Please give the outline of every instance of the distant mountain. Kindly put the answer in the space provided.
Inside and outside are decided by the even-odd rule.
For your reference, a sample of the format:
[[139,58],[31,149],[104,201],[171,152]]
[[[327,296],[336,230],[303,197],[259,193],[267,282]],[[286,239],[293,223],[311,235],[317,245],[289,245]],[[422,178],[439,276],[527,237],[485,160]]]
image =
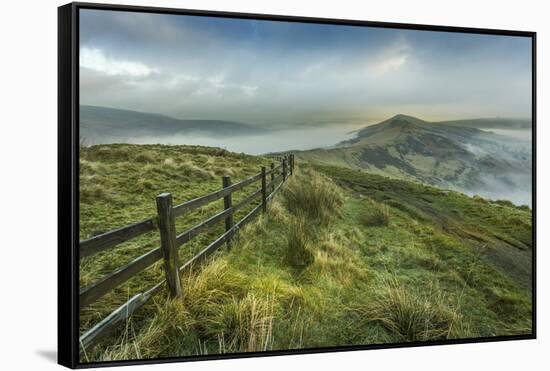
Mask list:
[[210,137],[239,136],[266,133],[266,129],[243,123],[218,120],[188,120],[176,119],[165,115],[104,107],[80,105],[80,135],[88,144],[109,143],[121,141],[139,142],[139,137],[164,137],[180,134],[206,135]]
[[524,141],[474,128],[429,122],[408,115],[397,115],[378,124],[366,127],[358,131],[355,138],[337,144],[333,149],[317,149],[299,152],[297,157],[321,164],[347,167],[399,178],[409,179],[428,184],[460,190],[467,193],[475,193],[491,198],[502,198],[511,199],[518,203],[530,203],[532,162],[531,157],[531,142]]

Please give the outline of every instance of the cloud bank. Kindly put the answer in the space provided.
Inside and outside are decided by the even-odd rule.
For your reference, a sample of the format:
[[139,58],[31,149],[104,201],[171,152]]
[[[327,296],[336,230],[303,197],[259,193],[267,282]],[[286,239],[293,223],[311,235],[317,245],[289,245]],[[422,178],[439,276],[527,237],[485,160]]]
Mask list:
[[498,116],[531,117],[531,47],[529,39],[517,37],[311,24],[93,10],[80,10],[80,90],[81,104],[95,105],[159,113],[183,119],[219,119],[248,122],[253,124],[284,127],[302,124],[321,124],[325,122],[357,122],[358,126],[383,119],[398,113],[405,113],[430,120]]

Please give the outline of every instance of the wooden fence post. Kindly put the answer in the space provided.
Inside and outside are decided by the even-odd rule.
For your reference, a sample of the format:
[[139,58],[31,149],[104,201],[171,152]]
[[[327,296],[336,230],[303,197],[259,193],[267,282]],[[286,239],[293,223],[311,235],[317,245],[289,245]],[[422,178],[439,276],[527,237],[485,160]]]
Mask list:
[[273,193],[275,189],[275,185],[274,182],[275,178],[274,167],[275,169],[275,164],[273,162],[270,164],[271,172],[271,193]]
[[176,241],[175,218],[172,211],[172,195],[169,193],[162,193],[156,198],[161,245],[164,261],[164,267],[167,284],[171,296],[176,297],[181,295],[181,288],[179,272],[179,265]]
[[287,170],[287,174],[288,176],[292,175],[292,161],[290,159],[290,155],[286,155],[286,165],[288,166]]
[[290,153],[287,158],[288,159],[289,171],[289,175],[292,175],[293,174],[292,161],[292,156]]
[[[226,232],[230,230],[233,226],[233,214],[232,212],[226,216],[225,221],[225,228]],[[231,193],[224,197],[224,210],[228,209],[232,207],[232,195]],[[228,176],[223,176],[222,180],[222,184],[223,188],[228,188],[231,184],[231,178]],[[228,238],[227,243],[227,248],[231,250],[231,238]]]
[[291,174],[295,173],[294,172],[295,164],[294,162],[295,158],[294,154],[289,155],[292,157],[290,157],[291,161]]
[[282,160],[282,170],[283,182],[286,181],[287,173],[286,164],[286,160],[284,157]]
[[267,210],[267,197],[266,178],[266,167],[262,165],[261,170],[261,176],[262,196],[262,210],[264,214]]

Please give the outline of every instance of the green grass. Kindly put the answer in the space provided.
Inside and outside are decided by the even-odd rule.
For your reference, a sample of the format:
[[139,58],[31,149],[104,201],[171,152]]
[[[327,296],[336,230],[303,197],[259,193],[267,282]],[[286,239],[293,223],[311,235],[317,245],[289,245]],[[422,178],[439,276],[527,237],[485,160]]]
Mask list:
[[376,226],[388,226],[390,222],[390,213],[388,205],[384,204],[380,204],[373,201],[365,202],[359,214],[359,220],[365,227]]
[[312,234],[308,227],[307,219],[303,216],[293,217],[287,233],[287,242],[285,254],[285,263],[293,267],[298,268],[304,267],[312,263],[314,258],[311,250],[312,238]]
[[[230,251],[222,249],[200,268],[182,275],[183,296],[171,301],[163,291],[134,315],[128,323],[87,353],[83,360],[111,360],[286,349],[464,338],[531,333],[531,210],[499,202],[493,202],[431,187],[335,167],[313,167],[297,161],[297,170],[268,208],[267,212],[239,232]],[[91,191],[81,202],[81,238],[98,229],[110,229],[154,214],[154,196],[161,191],[171,191],[178,203],[220,187],[222,174],[229,171],[236,181],[254,173],[267,159],[243,156],[206,148],[120,145],[86,148],[82,156],[81,183]],[[81,285],[157,245],[158,238],[154,234],[81,262]],[[81,312],[81,330],[85,329],[132,295],[150,286],[163,275],[158,265]],[[189,257],[224,229],[220,226],[180,250],[182,259]],[[178,230],[220,210],[222,205],[214,205],[211,209],[191,215],[178,222]],[[138,156],[147,162],[133,162]],[[187,170],[189,175],[173,175]]]
[[[364,314],[369,320],[380,324],[388,331],[403,341],[421,341],[442,340],[455,337],[461,323],[460,307],[449,306],[444,293],[438,288],[430,285],[425,287],[420,291],[416,288],[411,288],[401,283],[394,277],[390,277],[384,285],[384,289],[379,293],[372,304],[366,306]],[[463,333],[458,333],[460,338]]]
[[[156,215],[156,195],[165,192],[172,193],[175,205],[222,188],[222,175],[231,175],[233,183],[259,172],[261,166],[269,164],[271,160],[262,158],[231,153],[221,149],[195,146],[180,146],[115,144],[86,147],[81,147],[80,160],[80,240]],[[80,286],[84,287],[161,244],[158,232],[151,232],[145,235],[119,245],[114,249],[80,260]],[[82,332],[111,312],[116,306],[125,302],[129,296],[152,286],[163,278],[162,263],[158,262],[151,268],[139,274],[90,306],[81,311],[80,325]],[[181,232],[223,209],[222,199],[176,220],[177,231]],[[186,261],[224,230],[221,223],[208,233],[196,237],[180,251],[181,260]],[[257,184],[236,193],[232,202],[236,203],[249,193]],[[243,208],[235,217],[240,218],[251,208]]]
[[336,185],[331,182],[327,181],[326,177],[312,170],[307,169],[303,171],[301,178],[291,178],[283,191],[284,195],[283,199],[285,207],[293,214],[305,218],[309,226],[315,226],[326,225],[335,217],[339,216],[340,210],[343,203],[343,197],[342,193]]

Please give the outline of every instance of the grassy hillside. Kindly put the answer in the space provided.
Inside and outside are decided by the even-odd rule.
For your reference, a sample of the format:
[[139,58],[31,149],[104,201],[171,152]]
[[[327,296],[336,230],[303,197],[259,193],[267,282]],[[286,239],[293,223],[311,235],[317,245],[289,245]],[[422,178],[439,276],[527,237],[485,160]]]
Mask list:
[[[504,202],[493,202],[453,192],[337,167],[323,166],[313,167],[304,162],[296,162],[297,171],[270,205],[267,214],[241,230],[230,251],[220,251],[203,267],[182,276],[183,298],[169,301],[163,291],[132,317],[126,326],[85,354],[83,360],[112,360],[235,352],[480,337],[531,333],[531,210]],[[219,188],[221,174],[230,173],[237,180],[254,173],[269,159],[238,155],[214,149],[193,147],[110,145],[82,149],[81,158],[81,238],[153,215],[155,195],[163,191],[171,191],[177,203]],[[154,233],[113,251],[83,261],[81,265],[81,285],[157,245],[158,238]],[[135,292],[150,286],[163,274],[158,266],[81,312],[81,329],[87,328]],[[218,229],[179,250],[183,260],[222,230]],[[192,225],[207,214],[196,214],[179,223]],[[221,205],[213,205],[211,211],[221,209]]]
[[161,137],[168,138],[175,135],[207,135],[211,137],[231,137],[264,133],[267,131],[257,126],[238,122],[218,120],[182,120],[159,114],[94,106],[80,105],[80,135],[87,144],[117,143],[132,140],[139,143],[149,137],[157,138]]
[[[80,153],[80,240],[156,215],[156,196],[163,192],[172,192],[174,205],[222,188],[221,175],[229,175],[236,182],[259,172],[260,167],[271,162],[263,158],[231,153],[221,149],[195,146],[176,146],[116,144],[81,147]],[[117,246],[117,248],[80,260],[80,286],[83,287],[94,282],[106,274],[160,245],[158,233],[152,232]],[[85,330],[111,312],[116,306],[123,303],[132,295],[155,284],[163,278],[162,266],[160,262],[90,306],[81,311],[81,331]],[[223,209],[222,199],[176,220],[177,230],[181,232]],[[189,259],[224,229],[220,224],[209,233],[197,236],[180,250],[181,259]],[[250,186],[235,194],[234,202],[237,202],[250,192]],[[249,209],[245,207],[236,215],[241,218]]]
[[506,197],[519,204],[530,203],[530,196],[532,159],[530,142],[473,128],[428,122],[414,117],[403,115],[397,115],[378,124],[369,126],[358,131],[355,138],[342,142],[333,148],[299,151],[296,156],[314,163],[366,171],[370,173],[389,176],[483,195],[490,198]]

